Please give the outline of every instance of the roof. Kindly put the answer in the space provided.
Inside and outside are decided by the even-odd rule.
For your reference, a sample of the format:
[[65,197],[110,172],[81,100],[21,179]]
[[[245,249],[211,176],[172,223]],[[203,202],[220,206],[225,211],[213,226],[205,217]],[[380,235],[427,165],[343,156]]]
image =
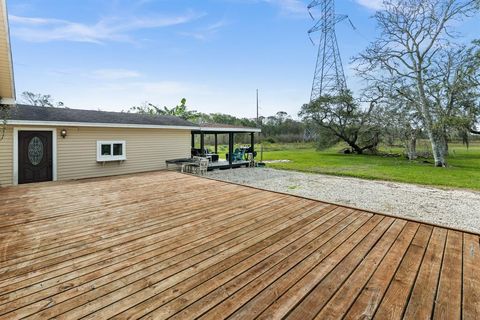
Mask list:
[[25,105],[17,105],[10,110],[12,110],[9,119],[9,124],[50,125],[60,125],[108,127],[170,127],[193,129],[198,129],[198,126],[190,122],[174,116],[162,115],[154,116],[135,113],[98,111],[63,108],[45,107]]
[[13,104],[15,100],[15,91],[13,75],[13,69],[10,42],[8,20],[7,13],[6,0],[0,0],[0,98],[2,98],[2,103],[9,104]]
[[56,126],[111,127],[138,128],[155,128],[182,129],[210,133],[226,133],[230,132],[243,133],[249,133],[262,132],[257,128],[245,127],[220,124],[206,124],[198,125],[185,120],[178,117],[165,115],[148,115],[136,113],[118,112],[112,112],[88,110],[35,106],[18,104],[12,107],[8,122],[8,124],[15,125],[33,125]]
[[227,124],[211,123],[205,123],[200,125],[200,130],[198,131],[205,132],[235,132],[242,133],[240,132],[248,133],[257,132],[261,132],[261,129],[252,127],[239,126]]

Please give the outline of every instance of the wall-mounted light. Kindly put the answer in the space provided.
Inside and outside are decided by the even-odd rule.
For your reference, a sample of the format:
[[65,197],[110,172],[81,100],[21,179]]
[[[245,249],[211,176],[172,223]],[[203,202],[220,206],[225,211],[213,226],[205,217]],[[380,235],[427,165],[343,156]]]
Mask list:
[[66,129],[62,129],[60,133],[61,137],[64,138],[67,136],[67,130]]

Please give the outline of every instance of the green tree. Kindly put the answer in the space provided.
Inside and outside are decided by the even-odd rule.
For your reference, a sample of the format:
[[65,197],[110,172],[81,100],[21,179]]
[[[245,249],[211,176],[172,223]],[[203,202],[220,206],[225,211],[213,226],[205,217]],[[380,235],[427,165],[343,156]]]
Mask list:
[[180,104],[174,107],[169,108],[165,106],[161,108],[151,103],[146,102],[141,106],[137,106],[131,107],[129,111],[143,114],[154,115],[168,115],[175,116],[181,118],[185,120],[195,121],[198,116],[198,112],[194,110],[188,110],[188,107],[186,105],[187,100],[184,98],[182,98]]
[[376,118],[372,117],[377,101],[371,101],[368,110],[362,109],[352,96],[351,92],[348,91],[337,96],[323,96],[316,100],[302,106],[302,108],[299,114],[305,122],[313,122],[319,129],[319,138],[318,142],[321,149],[330,147],[341,141],[347,143],[355,153],[362,154],[366,150],[375,151],[380,139],[380,128],[371,120]]

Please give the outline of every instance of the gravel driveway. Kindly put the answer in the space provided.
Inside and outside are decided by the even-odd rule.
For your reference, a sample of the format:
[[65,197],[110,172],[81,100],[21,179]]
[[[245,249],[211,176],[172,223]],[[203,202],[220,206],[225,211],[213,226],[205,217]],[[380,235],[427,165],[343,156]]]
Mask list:
[[312,174],[263,168],[244,168],[231,170],[218,170],[208,173],[209,177],[270,190],[283,192],[355,207],[423,221],[480,233],[480,192],[460,190],[446,190],[409,184],[379,181],[374,181],[317,174]]

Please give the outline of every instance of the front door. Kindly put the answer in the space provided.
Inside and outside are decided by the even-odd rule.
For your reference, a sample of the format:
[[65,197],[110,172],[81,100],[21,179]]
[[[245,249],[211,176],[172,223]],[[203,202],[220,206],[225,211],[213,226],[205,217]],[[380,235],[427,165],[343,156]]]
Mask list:
[[52,131],[18,131],[18,184],[52,181],[53,174],[52,165]]

